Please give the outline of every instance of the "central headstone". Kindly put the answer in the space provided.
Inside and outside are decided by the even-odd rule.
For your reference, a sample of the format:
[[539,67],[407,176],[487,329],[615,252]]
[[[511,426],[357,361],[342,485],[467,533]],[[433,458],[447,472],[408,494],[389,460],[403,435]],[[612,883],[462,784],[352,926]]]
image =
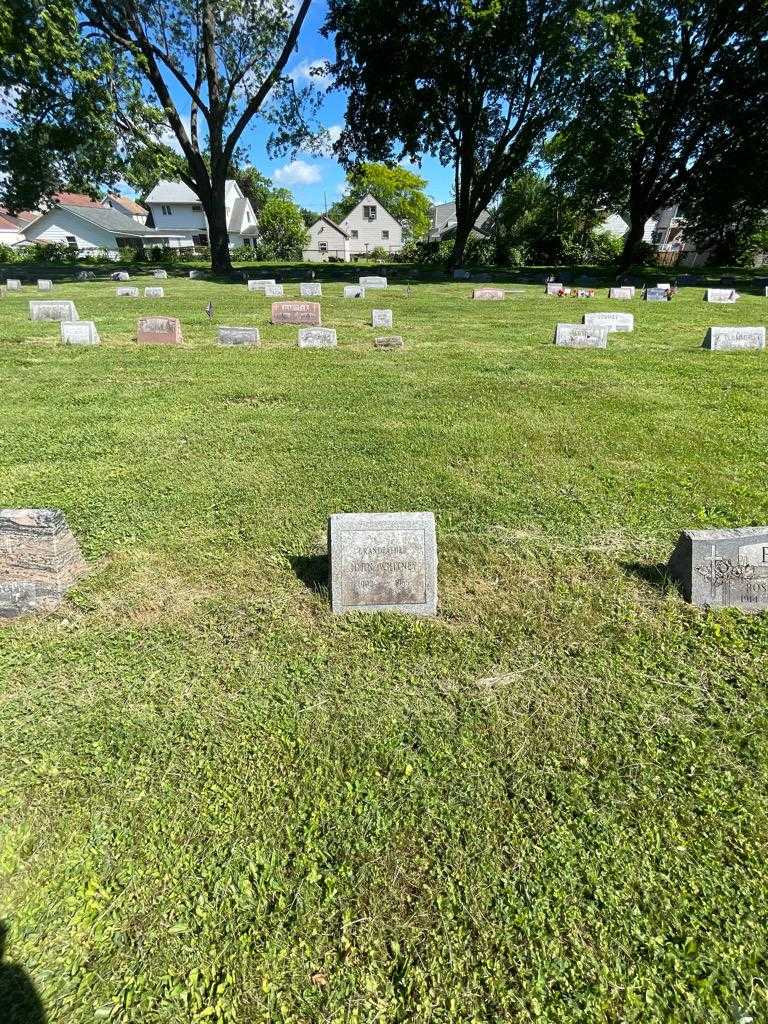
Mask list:
[[53,287],[53,282],[49,279],[38,279],[37,286],[39,291],[51,291]]
[[183,340],[181,330],[180,322],[177,318],[169,317],[143,317],[138,320],[137,342],[147,344],[170,345],[181,344]]
[[307,282],[303,283],[300,283],[300,294],[302,298],[318,297],[322,296],[322,286],[320,282]]
[[284,286],[281,284],[266,284],[263,289],[263,293],[265,297],[271,297],[276,298],[284,296]]
[[248,279],[247,286],[249,291],[259,292],[263,292],[267,286],[274,286],[276,283],[275,279]]
[[668,302],[668,290],[661,288],[655,288],[647,287],[645,293],[645,300],[648,302]]
[[393,327],[393,311],[390,309],[373,309],[371,314],[373,327]]
[[604,327],[593,327],[585,325],[564,323],[558,323],[556,330],[554,342],[556,346],[574,348],[606,348],[608,330]]
[[505,299],[505,294],[502,289],[488,288],[473,289],[473,299],[482,301],[501,300]]
[[60,329],[60,339],[63,344],[78,344],[91,345],[100,343],[100,338],[95,325],[94,321],[72,321],[68,322],[61,322]]
[[434,514],[427,512],[411,513],[347,513],[332,515],[329,520],[328,538],[333,612],[363,611],[370,612],[392,611],[433,617],[437,611],[437,550]]
[[400,349],[404,348],[404,341],[402,336],[393,335],[389,336],[379,336],[374,339],[374,345],[375,349],[390,350]]
[[218,330],[218,344],[221,346],[232,346],[241,345],[260,346],[260,333],[257,328],[245,327],[237,327],[221,326]]
[[679,582],[685,598],[693,604],[708,607],[733,607],[749,612],[768,611],[768,526],[731,529],[688,530],[681,533],[668,567],[671,576]]
[[321,322],[321,307],[319,303],[313,302],[287,301],[272,303],[271,316],[272,324],[301,325],[308,325],[319,326]]
[[87,567],[76,541],[69,528],[63,513],[54,509],[2,509],[0,513],[0,617],[8,618],[28,612],[54,609],[59,605],[66,592]]
[[164,287],[145,287],[143,293],[145,298],[160,298],[164,297]]
[[337,333],[335,329],[316,327],[310,327],[299,330],[298,335],[298,348],[314,348],[337,347]]
[[706,300],[708,303],[729,304],[735,303],[738,297],[736,291],[732,289],[714,288],[708,288],[706,291]]
[[361,276],[358,280],[359,285],[364,289],[386,289],[388,286],[388,281],[386,277],[373,275],[371,276]]
[[605,327],[609,333],[624,332],[632,332],[634,329],[634,318],[633,314],[621,312],[600,312],[584,314],[583,319],[584,325],[590,327]]
[[365,289],[356,285],[344,286],[343,295],[344,299],[361,299],[365,297]]
[[48,300],[31,300],[29,304],[29,316],[31,321],[75,321],[79,319],[74,303],[69,300],[52,301]]
[[620,286],[610,288],[609,293],[609,298],[616,300],[620,300],[625,301],[635,299],[636,290],[634,286]]
[[758,326],[751,327],[731,326],[711,326],[708,331],[703,344],[704,348],[715,350],[765,349],[766,345],[766,327]]

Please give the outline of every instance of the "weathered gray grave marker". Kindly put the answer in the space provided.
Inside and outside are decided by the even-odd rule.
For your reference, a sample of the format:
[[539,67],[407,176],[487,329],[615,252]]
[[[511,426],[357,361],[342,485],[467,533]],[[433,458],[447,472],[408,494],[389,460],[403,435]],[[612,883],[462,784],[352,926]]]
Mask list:
[[728,304],[732,304],[736,302],[738,295],[735,290],[731,289],[713,288],[706,289],[706,301],[709,303]]
[[267,286],[272,286],[276,285],[275,279],[248,279],[247,286],[248,290],[254,292],[263,292]]
[[77,543],[61,511],[52,509],[2,509],[0,513],[0,617],[10,618],[28,612],[52,610],[60,604],[67,591],[87,568]]
[[365,297],[365,288],[355,285],[344,286],[343,297],[346,299],[361,299]]
[[320,282],[306,282],[304,283],[300,283],[300,295],[307,298],[314,297],[318,297],[322,296],[322,286]]
[[374,339],[374,345],[375,349],[390,350],[400,349],[404,348],[404,342],[402,336],[393,335],[389,336],[379,336]]
[[63,321],[60,325],[60,339],[63,344],[71,344],[94,345],[100,343],[100,338],[95,325],[94,321]]
[[766,328],[761,326],[710,326],[702,347],[713,350],[729,350],[762,349],[766,348]]
[[144,298],[164,298],[164,287],[144,287]]
[[592,327],[580,324],[559,323],[556,329],[554,342],[556,346],[572,348],[606,348],[608,330],[604,327]]
[[605,327],[609,333],[626,332],[633,332],[634,328],[634,318],[633,314],[621,312],[600,312],[584,314],[583,319],[584,325],[590,327]]
[[560,292],[564,290],[564,286],[562,282],[548,282],[545,287],[545,293],[549,296],[558,296]]
[[680,584],[684,597],[693,604],[706,607],[733,607],[749,612],[768,611],[768,526],[731,529],[687,530],[682,532],[670,560],[668,568],[671,576]]
[[75,321],[80,320],[74,304],[71,300],[30,300],[29,305],[29,318],[33,321]]
[[347,513],[332,515],[329,520],[328,536],[333,613],[362,611],[369,612],[392,611],[415,615],[432,616],[437,613],[437,550],[434,514],[430,512],[409,513]]
[[298,348],[324,348],[337,346],[337,333],[335,329],[318,327],[310,327],[299,330],[298,335]]
[[243,345],[260,347],[260,333],[257,328],[247,327],[237,327],[221,326],[218,330],[218,344],[221,346],[238,346]]
[[373,309],[371,313],[373,327],[393,327],[393,311],[390,309]]
[[359,277],[358,282],[361,288],[366,289],[386,289],[388,285],[387,277],[372,275],[370,276],[363,276]]
[[645,293],[645,301],[650,302],[668,302],[668,293],[666,289],[654,288],[647,287]]
[[634,299],[636,294],[636,290],[634,286],[621,286],[619,287],[612,287],[609,291],[609,298],[616,300],[620,300],[625,301]]
[[473,289],[472,299],[482,301],[493,301],[504,300],[505,294],[502,289],[488,288]]
[[[18,291],[22,289],[22,284],[20,279],[7,279],[6,284],[8,291]],[[768,288],[766,291],[768,292]]]
[[157,269],[152,272],[152,276],[157,279],[167,279],[169,274],[163,269]]
[[37,283],[37,287],[39,291],[51,291],[53,288],[53,284],[52,280],[48,279],[38,279]]

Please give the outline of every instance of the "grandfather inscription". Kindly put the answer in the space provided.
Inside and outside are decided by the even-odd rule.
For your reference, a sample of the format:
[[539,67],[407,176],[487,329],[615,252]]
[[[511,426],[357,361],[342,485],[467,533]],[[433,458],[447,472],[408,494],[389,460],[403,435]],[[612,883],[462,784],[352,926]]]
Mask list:
[[736,291],[732,289],[716,288],[708,288],[706,291],[706,301],[710,303],[727,304],[735,303],[738,297]]
[[768,526],[733,529],[689,530],[682,532],[667,567],[671,575],[680,584],[684,597],[694,605],[716,607],[734,607],[749,612],[768,610]]
[[53,509],[1,509],[0,514],[0,617],[11,617],[28,612],[55,608],[75,581],[86,569],[85,561],[62,513]]
[[275,279],[248,279],[247,286],[249,291],[259,292],[263,292],[267,286],[274,286],[276,283]]
[[600,312],[584,314],[583,319],[584,325],[588,327],[605,327],[609,333],[624,332],[632,332],[634,329],[634,318],[633,314],[620,312]]
[[418,615],[435,615],[437,608],[437,552],[434,514],[425,512],[405,513],[337,514],[329,518],[329,543],[332,601],[332,610],[336,613],[351,611],[395,611]]
[[164,287],[145,287],[143,293],[145,298],[160,298],[164,297]]
[[343,297],[346,299],[360,299],[365,297],[365,288],[355,285],[344,286]]
[[402,336],[393,335],[389,336],[382,336],[374,338],[374,347],[378,349],[389,350],[402,349],[404,346],[404,342]]
[[320,326],[321,321],[321,308],[319,303],[312,302],[286,301],[272,304],[271,319],[273,324],[306,325]]
[[487,288],[473,289],[473,300],[487,301],[502,300],[506,297],[503,289]]
[[668,301],[668,290],[661,288],[652,288],[648,287],[645,292],[645,300],[648,302],[664,302]]
[[180,322],[177,318],[167,317],[143,317],[138,320],[137,339],[138,343],[169,345],[180,344],[183,340],[181,331]]
[[320,282],[308,282],[304,283],[300,283],[300,294],[302,298],[318,297],[322,296],[322,286]]
[[298,331],[298,348],[314,348],[337,347],[337,333],[335,329],[316,327],[314,328],[305,328]]
[[619,287],[612,287],[609,291],[609,298],[616,300],[620,300],[625,301],[635,299],[636,290],[634,286],[621,286]]
[[371,314],[373,327],[393,327],[393,311],[390,309],[373,309]]
[[29,302],[30,321],[75,321],[79,319],[74,303],[68,300],[53,301],[49,300],[33,300]]
[[704,348],[716,350],[764,349],[766,345],[766,328],[761,326],[748,327],[726,326],[711,326],[708,331],[703,344]]
[[558,323],[555,334],[555,345],[560,347],[579,348],[606,348],[608,330],[604,327],[594,327],[578,324]]
[[372,275],[370,276],[361,276],[358,280],[359,285],[364,289],[386,289],[388,286],[388,282],[387,277]]
[[94,321],[74,321],[72,322],[62,322],[60,326],[60,339],[63,344],[98,344],[100,340]]
[[237,327],[221,326],[218,330],[218,344],[222,346],[232,346],[241,345],[260,346],[260,333],[257,328],[247,327]]
[[53,287],[53,282],[49,279],[39,279],[37,282],[37,286],[39,291],[51,291]]

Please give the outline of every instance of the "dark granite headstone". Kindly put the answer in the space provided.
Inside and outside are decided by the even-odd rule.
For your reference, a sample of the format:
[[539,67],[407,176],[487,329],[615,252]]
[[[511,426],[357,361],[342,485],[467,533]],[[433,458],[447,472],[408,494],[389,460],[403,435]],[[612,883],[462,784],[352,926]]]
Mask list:
[[79,548],[62,512],[52,509],[2,509],[0,513],[0,617],[12,617],[28,612],[54,609],[59,604],[67,591],[87,568]]

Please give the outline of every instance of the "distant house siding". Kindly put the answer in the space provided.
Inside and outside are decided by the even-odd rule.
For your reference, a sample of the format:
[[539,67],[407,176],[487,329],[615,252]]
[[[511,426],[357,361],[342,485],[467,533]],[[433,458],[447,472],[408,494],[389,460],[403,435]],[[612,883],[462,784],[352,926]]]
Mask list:
[[319,220],[308,230],[309,238],[308,243],[302,254],[305,262],[321,262],[331,257],[349,262],[350,250],[349,241],[344,236],[325,221]]
[[[100,249],[113,250],[117,249],[117,239],[113,233],[89,223],[62,209],[53,209],[35,221],[25,230],[24,235],[28,241],[74,244],[79,249]],[[75,238],[75,243],[68,242],[71,237]]]
[[[388,252],[399,252],[403,243],[403,228],[372,195],[367,195],[340,224],[350,237],[349,246],[351,255],[360,255],[370,252],[376,248],[383,248]],[[372,221],[364,218],[364,207],[376,206],[376,219]],[[384,232],[388,233],[388,238],[383,236]]]

